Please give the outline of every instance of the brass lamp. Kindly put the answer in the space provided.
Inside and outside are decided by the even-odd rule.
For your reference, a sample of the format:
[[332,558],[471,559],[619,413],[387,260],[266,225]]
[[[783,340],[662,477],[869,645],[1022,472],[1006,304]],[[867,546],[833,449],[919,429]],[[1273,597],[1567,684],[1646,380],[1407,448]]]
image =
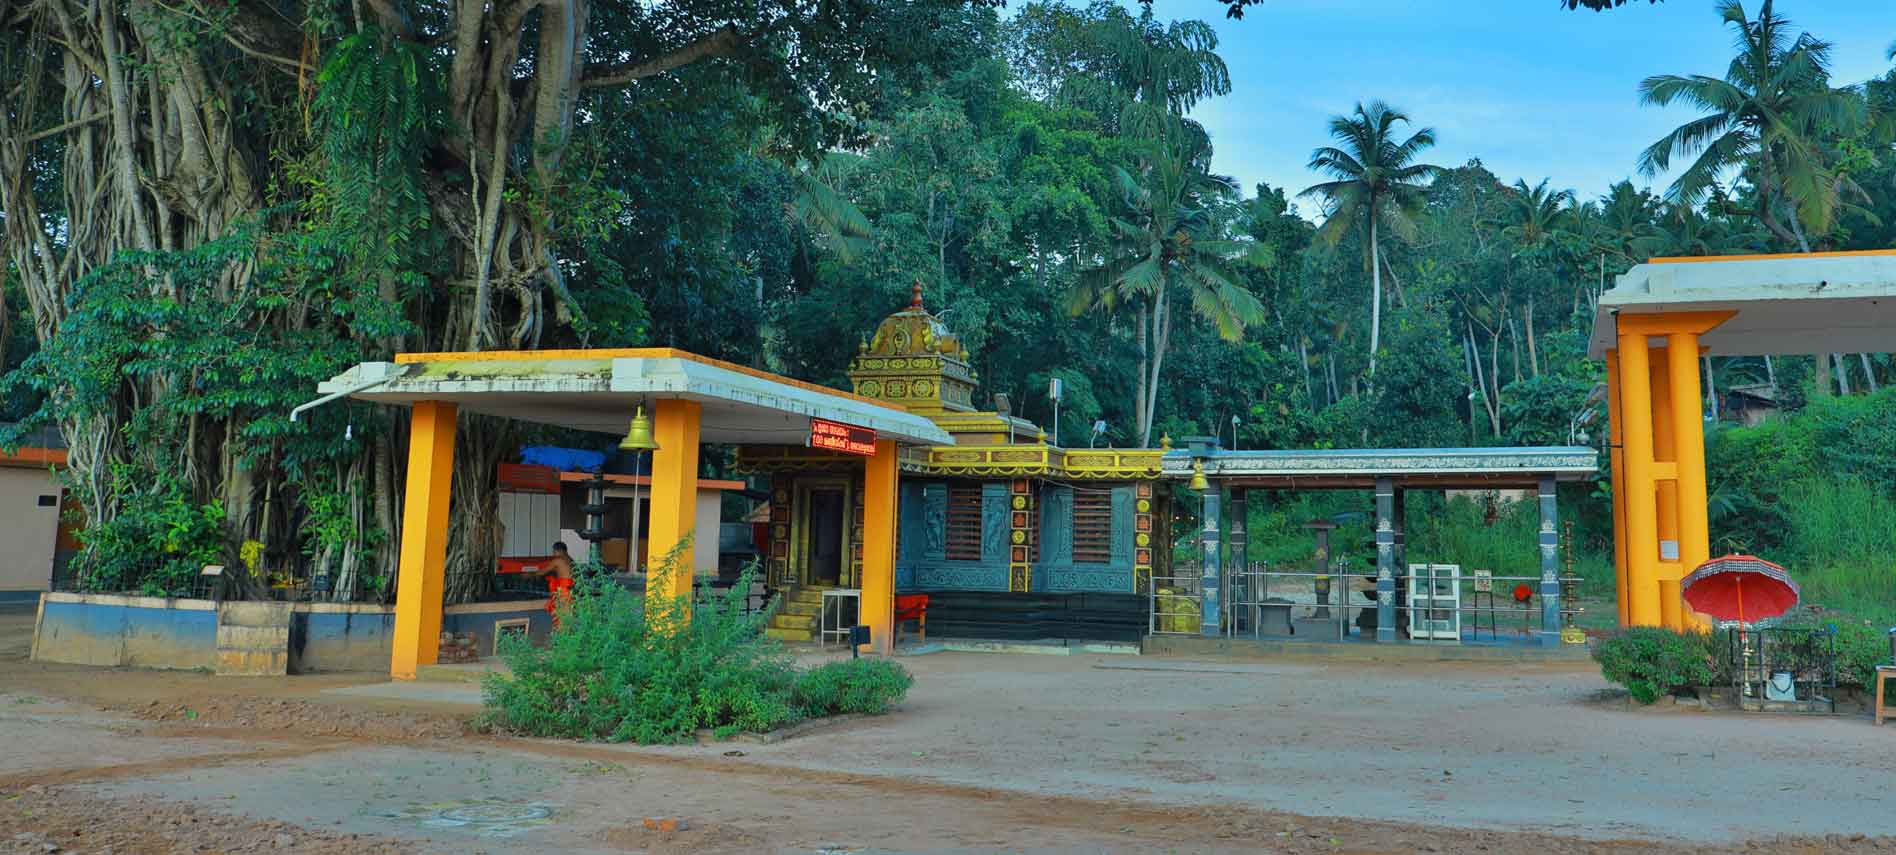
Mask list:
[[1202,461],[1193,461],[1193,473],[1189,485],[1190,490],[1202,492],[1209,490],[1211,486],[1205,474]]
[[630,423],[627,435],[621,441],[617,447],[622,451],[640,452],[657,450],[658,446],[653,436],[653,427],[650,419],[645,413],[642,405],[639,405]]

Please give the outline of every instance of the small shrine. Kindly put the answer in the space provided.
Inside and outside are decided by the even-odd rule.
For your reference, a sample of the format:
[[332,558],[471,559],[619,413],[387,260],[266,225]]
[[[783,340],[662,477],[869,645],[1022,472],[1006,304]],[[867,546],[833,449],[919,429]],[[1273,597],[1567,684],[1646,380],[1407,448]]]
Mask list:
[[[906,448],[900,460],[896,585],[898,593],[978,593],[1002,598],[952,597],[955,602],[985,602],[1004,612],[1003,595],[1121,594],[1143,600],[1155,569],[1167,566],[1169,494],[1161,479],[1161,456],[1170,446],[1154,449],[1063,449],[1037,423],[977,406],[980,380],[962,340],[925,307],[918,283],[908,306],[886,317],[859,346],[847,372],[856,395],[927,417],[954,438],[956,444]],[[843,455],[811,448],[746,446],[738,452],[740,469],[772,476],[767,568],[773,589],[859,587],[862,543],[860,469]],[[804,637],[796,615],[784,614],[773,623],[772,633],[787,638]]]

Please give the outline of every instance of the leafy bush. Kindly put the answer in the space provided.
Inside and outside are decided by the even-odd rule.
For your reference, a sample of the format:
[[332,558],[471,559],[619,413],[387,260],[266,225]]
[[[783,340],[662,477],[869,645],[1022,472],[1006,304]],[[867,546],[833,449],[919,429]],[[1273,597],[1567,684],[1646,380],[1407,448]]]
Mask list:
[[1839,684],[1873,689],[1876,666],[1890,664],[1891,652],[1886,630],[1858,623],[1843,623],[1836,626],[1837,676]]
[[725,594],[701,590],[696,607],[686,614],[683,601],[642,600],[603,574],[582,572],[572,602],[560,610],[560,625],[543,648],[511,638],[501,652],[512,673],[491,675],[485,683],[482,725],[525,735],[644,743],[674,743],[691,739],[701,729],[711,729],[721,738],[740,732],[767,732],[807,717],[846,712],[881,712],[903,695],[912,679],[898,664],[876,660],[825,666],[800,675],[779,644],[763,635],[764,614],[744,614],[744,602],[752,577],[749,571]]
[[1634,627],[1603,640],[1593,651],[1593,658],[1600,664],[1604,678],[1626,688],[1633,698],[1643,704],[1650,704],[1661,696],[1686,687],[1710,684],[1716,675],[1712,636],[1693,633],[1680,633],[1658,627]]
[[100,592],[135,592],[147,596],[181,596],[190,594],[204,565],[225,563],[227,556],[223,506],[217,502],[200,503],[192,501],[187,485],[167,472],[147,479],[128,465],[120,464],[111,467],[112,478],[122,485],[117,515],[81,530],[79,537],[87,549],[79,558],[79,576],[84,590]]
[[913,677],[901,666],[885,659],[855,659],[821,665],[797,676],[794,685],[794,695],[800,711],[809,718],[848,713],[867,714],[881,713],[904,696],[913,683]]

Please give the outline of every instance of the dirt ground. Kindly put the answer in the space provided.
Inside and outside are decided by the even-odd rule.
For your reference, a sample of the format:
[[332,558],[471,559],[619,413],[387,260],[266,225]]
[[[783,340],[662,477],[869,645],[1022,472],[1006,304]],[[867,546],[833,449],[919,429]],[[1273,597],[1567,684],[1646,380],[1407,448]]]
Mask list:
[[[829,725],[777,743],[644,748],[508,739],[466,732],[465,688],[372,699],[333,691],[379,680],[361,674],[254,681],[197,674],[46,666],[25,662],[31,615],[0,611],[0,852],[790,852],[1261,852],[1265,853],[1896,852],[1896,789],[1896,729],[1879,731],[1860,718],[1800,719],[1624,709],[1591,670],[1578,666],[1325,664],[1308,662],[938,654],[907,659],[918,686],[896,714]],[[679,819],[681,827],[646,828],[645,819]]]

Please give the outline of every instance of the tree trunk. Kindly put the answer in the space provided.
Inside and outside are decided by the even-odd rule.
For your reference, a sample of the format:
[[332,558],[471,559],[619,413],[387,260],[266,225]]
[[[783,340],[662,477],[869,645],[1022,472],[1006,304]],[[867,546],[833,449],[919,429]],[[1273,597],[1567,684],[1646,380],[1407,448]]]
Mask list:
[[1833,393],[1831,376],[1832,372],[1830,355],[1826,353],[1818,353],[1813,356],[1814,370],[1811,378],[1813,397],[1830,397]]
[[1150,426],[1146,421],[1148,391],[1149,353],[1148,306],[1142,300],[1137,307],[1136,320],[1137,378],[1135,388],[1135,399],[1133,411],[1135,429],[1141,438],[1141,447],[1144,447],[1144,438],[1149,435]]
[[1879,390],[1879,386],[1875,378],[1872,362],[1868,353],[1859,353],[1859,358],[1865,374],[1867,394],[1876,394]]
[[1372,279],[1372,324],[1369,348],[1368,375],[1373,380],[1375,373],[1380,342],[1380,318],[1382,302],[1382,293],[1379,246],[1379,238],[1376,208],[1372,200],[1369,212],[1369,238],[1371,257]]
[[1408,309],[1408,304],[1406,298],[1406,293],[1401,281],[1390,262],[1384,257],[1381,262],[1389,276],[1392,288],[1392,295],[1396,306],[1403,309]]
[[1169,335],[1171,327],[1171,311],[1165,293],[1162,289],[1154,307],[1155,343],[1152,356],[1152,374],[1148,387],[1148,397],[1141,440],[1141,448],[1151,448],[1150,435],[1156,413],[1156,400],[1160,386],[1160,379],[1164,356],[1169,343]]
[[1707,405],[1708,411],[1714,424],[1718,423],[1720,416],[1720,404],[1712,358],[1709,354],[1703,357]]
[[1512,366],[1515,383],[1523,380],[1522,373],[1521,346],[1519,330],[1513,316],[1508,314],[1505,321],[1509,338]]
[[1315,398],[1307,345],[1307,340],[1299,334],[1298,339],[1298,350],[1302,372],[1303,382],[1306,393],[1306,405],[1314,411],[1316,407],[1316,402]]
[[1531,376],[1537,378],[1541,374],[1537,353],[1537,346],[1534,327],[1535,321],[1534,313],[1535,303],[1531,292],[1525,304],[1524,314],[1524,321]]
[[1842,354],[1833,353],[1827,355],[1829,363],[1833,368],[1835,373],[1839,394],[1843,396],[1851,395],[1851,386],[1848,378],[1847,363],[1844,359]]

